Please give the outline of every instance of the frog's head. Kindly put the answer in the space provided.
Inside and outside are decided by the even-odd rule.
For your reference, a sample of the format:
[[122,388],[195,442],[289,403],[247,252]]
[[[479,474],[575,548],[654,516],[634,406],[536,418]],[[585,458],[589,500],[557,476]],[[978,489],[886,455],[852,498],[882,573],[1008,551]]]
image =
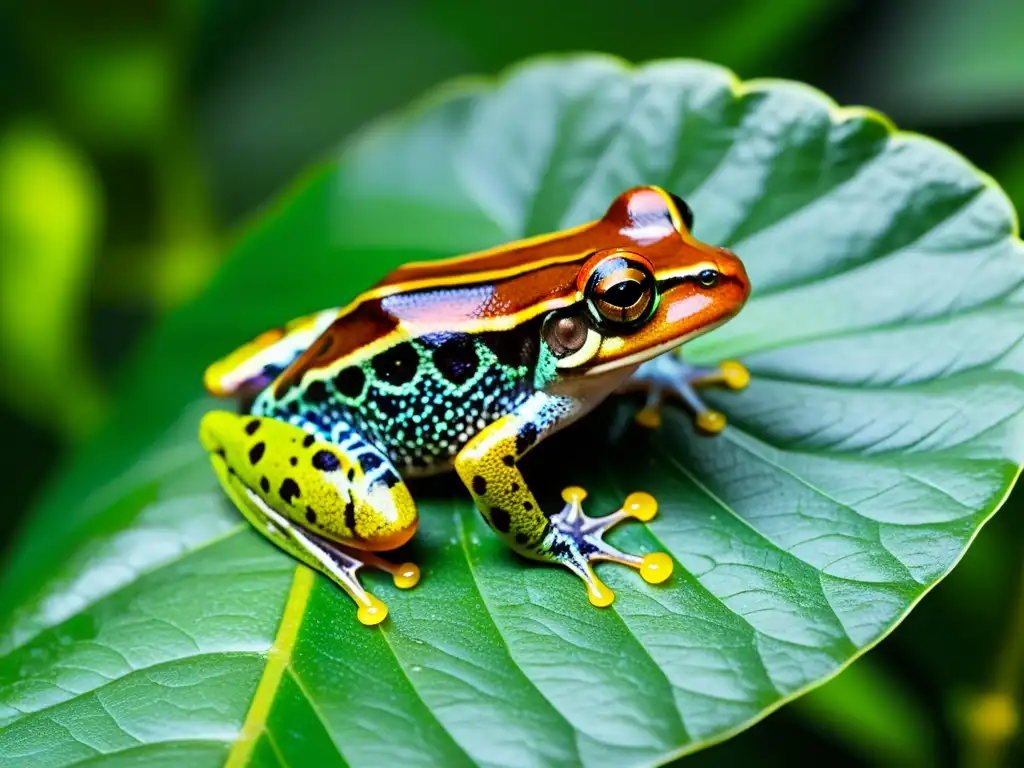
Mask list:
[[620,195],[596,225],[616,246],[595,251],[583,262],[575,281],[576,294],[581,300],[547,315],[541,330],[544,340],[557,360],[557,370],[563,375],[596,375],[629,368],[669,350],[724,323],[741,309],[750,293],[750,285],[742,262],[730,250],[701,243],[692,236],[693,213],[683,200],[657,187],[638,187]]

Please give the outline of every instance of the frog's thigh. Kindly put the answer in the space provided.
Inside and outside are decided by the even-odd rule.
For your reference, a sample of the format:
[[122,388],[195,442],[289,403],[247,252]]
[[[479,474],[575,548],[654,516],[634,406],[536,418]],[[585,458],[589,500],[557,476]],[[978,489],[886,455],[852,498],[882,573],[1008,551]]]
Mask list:
[[324,442],[293,425],[272,418],[245,416],[219,411],[206,414],[200,428],[201,439],[229,496],[255,527],[278,546],[328,576],[346,590],[361,607],[360,620],[367,604],[379,609],[371,618],[387,611],[359,585],[354,573],[364,562],[391,572],[398,586],[413,586],[419,575],[411,565],[394,566],[364,553],[393,549],[405,543],[416,531],[417,513],[410,493],[386,458],[353,432],[341,446]]
[[332,308],[298,318],[278,327],[266,331],[207,368],[204,378],[206,389],[215,396],[230,396],[247,393],[251,394],[267,385],[315,341],[339,315],[339,309]]
[[612,561],[639,569],[644,579],[652,584],[664,581],[672,573],[672,560],[661,552],[642,556],[622,552],[603,540],[604,533],[630,517],[648,521],[654,516],[657,506],[653,498],[643,493],[631,493],[619,510],[602,518],[591,518],[583,513],[582,505],[586,492],[572,486],[563,491],[564,507],[550,518],[541,509],[518,467],[519,459],[571,412],[571,405],[538,392],[517,410],[488,426],[466,445],[456,458],[456,470],[473,495],[476,504],[483,517],[507,545],[525,557],[565,565],[585,582],[591,603],[600,607],[610,605],[615,595],[596,577],[591,564],[598,561]]

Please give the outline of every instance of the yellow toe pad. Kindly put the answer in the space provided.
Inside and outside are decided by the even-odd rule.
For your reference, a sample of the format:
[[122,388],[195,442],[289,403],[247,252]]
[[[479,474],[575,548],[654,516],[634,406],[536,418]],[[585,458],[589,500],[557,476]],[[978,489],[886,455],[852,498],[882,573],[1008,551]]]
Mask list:
[[653,496],[644,492],[635,492],[628,495],[623,504],[623,509],[633,517],[644,522],[651,521],[657,512],[657,502]]
[[707,433],[716,434],[722,431],[726,424],[726,420],[725,415],[718,411],[710,410],[699,414],[696,419],[696,423],[699,428]]
[[365,625],[370,626],[381,623],[388,616],[388,610],[386,605],[376,597],[368,594],[368,604],[360,605],[357,613],[357,617],[360,622]]
[[720,364],[720,369],[724,382],[730,389],[737,390],[745,388],[750,383],[750,375],[747,369],[741,363],[734,361],[726,361]]
[[408,589],[417,585],[421,575],[419,567],[413,563],[403,563],[393,575],[393,582],[396,587],[403,589]]
[[640,569],[641,576],[647,583],[654,584],[660,584],[669,578],[673,571],[673,561],[667,554],[660,552],[656,552],[645,555],[642,559],[642,563]]

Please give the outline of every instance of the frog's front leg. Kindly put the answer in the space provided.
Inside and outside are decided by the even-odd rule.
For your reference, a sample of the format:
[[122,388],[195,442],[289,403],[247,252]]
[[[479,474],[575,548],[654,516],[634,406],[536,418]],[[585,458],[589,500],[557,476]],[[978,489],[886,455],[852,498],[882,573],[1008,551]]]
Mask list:
[[518,462],[540,439],[554,430],[560,420],[570,416],[574,405],[570,399],[537,393],[512,413],[503,417],[484,429],[461,450],[455,462],[457,472],[472,494],[478,508],[489,525],[509,547],[528,558],[561,564],[577,574],[586,584],[591,603],[599,607],[610,605],[615,597],[612,591],[597,578],[591,563],[602,560],[618,562],[638,569],[648,583],[660,583],[672,574],[672,560],[661,552],[640,556],[622,552],[603,540],[604,533],[620,522],[632,518],[648,522],[657,511],[656,501],[646,493],[634,493],[628,496],[620,509],[606,517],[592,518],[581,512],[586,492],[579,487],[567,487],[562,493],[564,505],[558,513],[549,516],[543,512],[518,467]]
[[684,361],[680,350],[672,350],[643,363],[616,392],[622,394],[641,392],[647,396],[644,405],[636,415],[636,421],[641,425],[652,429],[660,426],[661,418],[660,411],[667,397],[678,399],[690,410],[699,429],[710,434],[717,434],[725,427],[726,421],[724,414],[707,406],[696,390],[708,386],[723,385],[732,390],[744,389],[749,382],[750,376],[746,368],[736,361],[726,361],[715,367],[698,367],[689,365]]
[[417,528],[417,513],[409,491],[384,456],[352,431],[337,445],[327,443],[293,425],[275,419],[215,411],[204,415],[199,434],[220,480],[229,497],[254,527],[283,550],[332,579],[358,604],[358,619],[365,624],[377,624],[387,616],[387,607],[362,587],[356,573],[364,563],[388,571],[401,589],[416,585],[420,570],[410,562],[396,566],[370,553],[397,548],[409,540]]

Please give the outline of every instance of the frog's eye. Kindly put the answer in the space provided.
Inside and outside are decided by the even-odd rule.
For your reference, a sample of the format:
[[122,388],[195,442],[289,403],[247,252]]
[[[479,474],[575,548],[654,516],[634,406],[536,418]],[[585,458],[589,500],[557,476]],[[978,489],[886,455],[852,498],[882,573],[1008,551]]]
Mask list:
[[710,288],[717,284],[721,275],[717,270],[711,269],[705,269],[697,274],[697,280],[704,288]]
[[587,287],[587,296],[595,310],[603,320],[619,324],[632,324],[646,319],[655,303],[655,282],[652,274],[643,264],[620,257],[614,257],[604,261],[595,268]]
[[692,231],[694,223],[694,213],[687,203],[675,194],[669,193],[669,195],[675,205],[682,220],[688,230]]

